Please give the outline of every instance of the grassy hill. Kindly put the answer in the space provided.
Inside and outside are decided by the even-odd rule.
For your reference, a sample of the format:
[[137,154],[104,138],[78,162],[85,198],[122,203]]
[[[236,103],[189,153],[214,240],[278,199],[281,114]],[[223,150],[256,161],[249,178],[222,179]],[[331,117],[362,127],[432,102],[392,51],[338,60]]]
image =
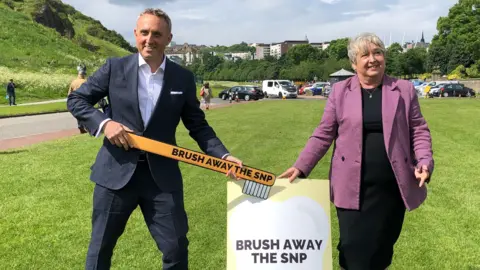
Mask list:
[[[86,16],[58,0],[0,0],[0,56],[0,84],[3,88],[11,77],[17,82],[17,98],[19,102],[65,97],[68,85],[76,75],[76,66],[81,63],[85,63],[89,74],[101,65],[107,57],[127,55],[136,50],[123,37],[114,31],[106,29],[99,21]],[[5,104],[6,100],[2,97],[0,104]]]
[[108,56],[121,56],[135,50],[124,38],[114,31],[108,30],[98,21],[86,16],[58,0],[0,0],[0,40],[2,47],[0,54],[1,65],[9,68],[41,71],[46,68],[69,70],[75,71],[75,66],[80,62],[84,62],[89,67],[95,67]]

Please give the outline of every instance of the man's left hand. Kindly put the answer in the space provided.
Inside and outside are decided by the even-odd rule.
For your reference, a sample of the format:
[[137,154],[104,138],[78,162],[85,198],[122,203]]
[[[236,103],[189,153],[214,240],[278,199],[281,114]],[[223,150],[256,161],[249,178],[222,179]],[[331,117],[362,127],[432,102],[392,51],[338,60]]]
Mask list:
[[[229,155],[224,159],[235,163],[236,163],[241,167],[243,166],[243,162],[239,159],[233,156]],[[240,180],[242,179],[238,177],[237,178],[234,170],[229,170],[226,175],[226,176],[231,178],[232,179],[236,180]]]
[[420,187],[422,187],[427,179],[429,179],[430,175],[430,174],[426,165],[423,165],[423,166],[419,168],[415,168],[415,175],[416,179],[420,181],[419,186]]

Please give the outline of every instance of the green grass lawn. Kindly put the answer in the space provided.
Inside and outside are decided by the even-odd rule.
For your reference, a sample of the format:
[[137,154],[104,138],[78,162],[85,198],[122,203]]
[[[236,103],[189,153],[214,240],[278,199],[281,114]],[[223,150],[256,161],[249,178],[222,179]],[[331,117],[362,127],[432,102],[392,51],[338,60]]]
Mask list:
[[[102,140],[80,135],[75,137],[42,144],[27,148],[0,153],[0,166],[2,193],[0,208],[0,269],[83,269],[90,234],[93,185],[88,178],[91,166]],[[422,108],[432,130],[436,167],[426,203],[419,209],[407,214],[402,235],[397,245],[392,269],[480,269],[480,172],[479,168],[480,152],[480,119],[478,115],[480,100],[468,99],[431,99],[421,100]],[[212,110],[207,112],[208,121],[231,152],[249,165],[279,174],[292,165],[310,135],[320,120],[325,102],[315,100],[289,101],[254,102],[247,104]],[[226,269],[226,178],[221,174],[181,163],[185,184],[185,199],[191,228],[189,233],[191,269]],[[160,269],[161,255],[157,250],[138,209],[132,215],[114,253],[112,269]],[[311,179],[327,179],[331,152],[313,170]],[[177,140],[180,146],[198,150],[196,143],[189,136],[184,127],[179,125]],[[334,264],[337,260],[338,226],[332,206],[332,240]]]
[[31,105],[17,106],[12,106],[0,107],[0,118],[13,116],[20,115],[31,115],[43,113],[47,113],[62,112],[67,111],[66,102],[54,102],[56,103],[35,104]]

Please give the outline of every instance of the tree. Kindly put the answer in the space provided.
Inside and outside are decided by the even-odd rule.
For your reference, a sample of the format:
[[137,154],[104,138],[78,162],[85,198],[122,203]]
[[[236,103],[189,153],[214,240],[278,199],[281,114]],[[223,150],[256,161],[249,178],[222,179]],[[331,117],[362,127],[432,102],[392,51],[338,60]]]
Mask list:
[[480,59],[480,0],[460,0],[450,9],[447,17],[440,17],[437,22],[437,26],[438,34],[434,36],[429,52],[428,59],[428,66],[430,70],[435,66],[439,66],[443,74],[447,74],[454,70],[457,66],[462,65],[467,68],[475,63],[475,61]]
[[291,64],[298,65],[300,62],[305,61],[317,61],[326,58],[326,54],[321,50],[316,48],[309,44],[300,44],[302,45],[298,45],[294,46],[287,51],[286,56],[288,60]]
[[401,57],[403,50],[403,49],[399,43],[393,43],[392,45],[387,48],[386,57],[386,73],[390,75],[397,76],[403,75],[403,71],[401,63]]
[[348,45],[349,39],[347,38],[343,38],[341,39],[333,40],[327,48],[326,51],[329,57],[337,60],[344,59],[348,58]]
[[407,75],[411,77],[412,75],[421,74],[425,72],[425,67],[424,65],[426,57],[427,54],[425,49],[417,47],[409,50],[400,56],[400,60],[402,69],[403,71],[403,75]]
[[205,53],[207,54],[203,54],[203,62],[205,69],[205,71],[210,72],[214,71],[217,66],[224,61],[223,60],[223,59],[218,56],[214,55],[210,53]]

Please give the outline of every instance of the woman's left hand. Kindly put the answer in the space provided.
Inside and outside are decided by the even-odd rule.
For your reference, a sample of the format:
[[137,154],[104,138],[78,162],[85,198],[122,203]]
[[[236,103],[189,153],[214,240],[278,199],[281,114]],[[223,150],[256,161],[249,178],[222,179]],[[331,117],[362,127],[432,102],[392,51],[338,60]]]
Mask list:
[[426,165],[424,165],[420,168],[415,168],[415,173],[416,179],[420,181],[419,187],[422,187],[427,179],[429,179],[430,175],[430,174]]

